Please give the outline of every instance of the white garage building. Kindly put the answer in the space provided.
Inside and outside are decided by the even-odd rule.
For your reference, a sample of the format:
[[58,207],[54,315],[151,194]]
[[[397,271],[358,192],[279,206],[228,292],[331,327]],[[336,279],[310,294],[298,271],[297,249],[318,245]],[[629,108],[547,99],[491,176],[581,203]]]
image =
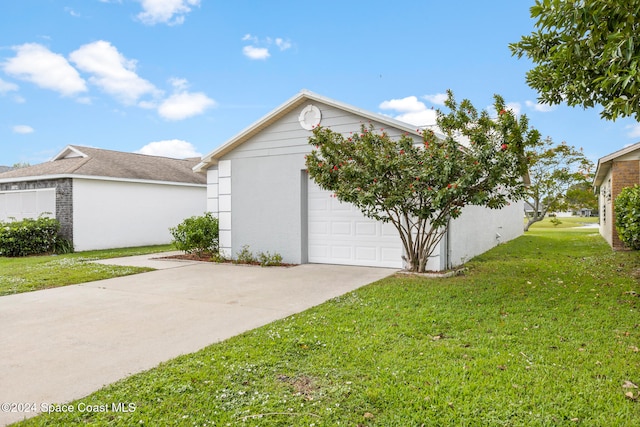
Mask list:
[[[313,126],[320,125],[345,134],[359,131],[362,124],[383,128],[391,136],[407,133],[421,142],[421,135],[414,126],[306,91],[302,91],[279,107],[204,157],[193,170],[207,174],[207,210],[219,216],[221,252],[226,256],[235,256],[245,244],[254,252],[279,252],[288,263],[323,263],[403,268],[401,241],[394,227],[363,216],[354,206],[338,202],[330,193],[319,188],[309,177],[305,169],[304,156],[312,150],[308,142]],[[426,268],[433,270],[442,270],[459,265],[498,244],[521,235],[523,231],[523,203],[514,203],[499,211],[474,206],[466,208],[458,219],[452,221],[449,233]]]
[[79,146],[68,146],[50,161],[41,164],[0,173],[0,221],[37,217],[42,214],[54,217],[60,221],[62,235],[72,241],[76,251],[160,244],[165,244],[171,241],[169,229],[188,217],[203,214],[206,208],[206,190],[205,177],[192,171],[199,159],[188,159],[184,160],[113,151]]

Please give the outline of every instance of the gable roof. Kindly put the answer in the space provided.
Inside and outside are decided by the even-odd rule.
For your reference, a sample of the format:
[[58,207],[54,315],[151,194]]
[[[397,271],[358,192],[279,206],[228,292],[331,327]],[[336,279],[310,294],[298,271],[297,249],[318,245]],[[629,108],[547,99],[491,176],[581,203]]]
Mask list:
[[594,175],[593,187],[599,187],[608,173],[611,168],[613,161],[623,156],[636,152],[636,150],[640,156],[640,142],[638,142],[608,155],[603,157],[598,160],[595,176]]
[[203,157],[201,162],[194,167],[194,172],[204,172],[210,166],[217,164],[218,159],[225,155],[292,111],[302,106],[309,101],[313,101],[325,104],[382,124],[414,135],[421,136],[421,132],[417,131],[416,126],[379,114],[358,108],[317,94],[307,90],[302,90],[293,97],[245,129],[213,151]]
[[11,170],[0,174],[0,182],[6,182],[50,178],[73,177],[89,177],[122,180],[153,181],[198,184],[206,184],[206,178],[199,174],[194,173],[192,169],[198,162],[197,158],[183,160],[164,157],[114,151],[88,147],[69,145],[51,160],[37,165]]

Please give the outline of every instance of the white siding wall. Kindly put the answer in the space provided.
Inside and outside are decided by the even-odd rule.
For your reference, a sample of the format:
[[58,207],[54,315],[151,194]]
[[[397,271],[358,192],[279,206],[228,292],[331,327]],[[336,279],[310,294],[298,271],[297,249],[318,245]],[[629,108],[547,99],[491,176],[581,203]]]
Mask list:
[[513,202],[509,205],[499,210],[476,206],[469,206],[465,207],[460,217],[452,220],[449,232],[450,239],[449,244],[449,262],[453,267],[458,266],[501,243],[509,241],[522,235],[524,226],[524,202]]
[[170,243],[171,239],[169,228],[175,226],[188,217],[203,214],[206,209],[206,186],[187,186],[78,179],[74,179],[73,188],[74,243],[77,251],[160,244]]

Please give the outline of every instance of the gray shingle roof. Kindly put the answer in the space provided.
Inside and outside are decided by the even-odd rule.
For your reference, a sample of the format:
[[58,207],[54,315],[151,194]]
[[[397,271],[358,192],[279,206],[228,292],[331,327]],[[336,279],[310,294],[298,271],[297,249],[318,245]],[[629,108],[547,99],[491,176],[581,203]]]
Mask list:
[[[192,169],[199,162],[199,158],[185,159],[179,159],[122,152],[79,146],[69,146],[59,155],[50,161],[36,165],[0,173],[0,181],[7,181],[11,179],[19,180],[41,176],[62,175],[89,176],[113,178],[173,182],[199,184],[206,184],[206,177],[202,174],[194,173]],[[66,157],[67,153],[78,157]],[[85,156],[78,156],[79,152]]]

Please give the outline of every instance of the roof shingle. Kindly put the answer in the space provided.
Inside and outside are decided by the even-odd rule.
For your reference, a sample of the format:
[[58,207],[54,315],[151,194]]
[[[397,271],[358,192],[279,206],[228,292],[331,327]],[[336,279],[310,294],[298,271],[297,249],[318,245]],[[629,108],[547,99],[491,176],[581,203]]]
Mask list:
[[69,146],[73,151],[82,153],[86,157],[70,157],[58,156],[50,161],[36,165],[0,173],[0,180],[21,179],[41,176],[62,175],[91,176],[113,178],[173,182],[199,184],[206,184],[206,177],[202,174],[194,173],[192,169],[201,159],[178,159],[115,151],[79,146]]

